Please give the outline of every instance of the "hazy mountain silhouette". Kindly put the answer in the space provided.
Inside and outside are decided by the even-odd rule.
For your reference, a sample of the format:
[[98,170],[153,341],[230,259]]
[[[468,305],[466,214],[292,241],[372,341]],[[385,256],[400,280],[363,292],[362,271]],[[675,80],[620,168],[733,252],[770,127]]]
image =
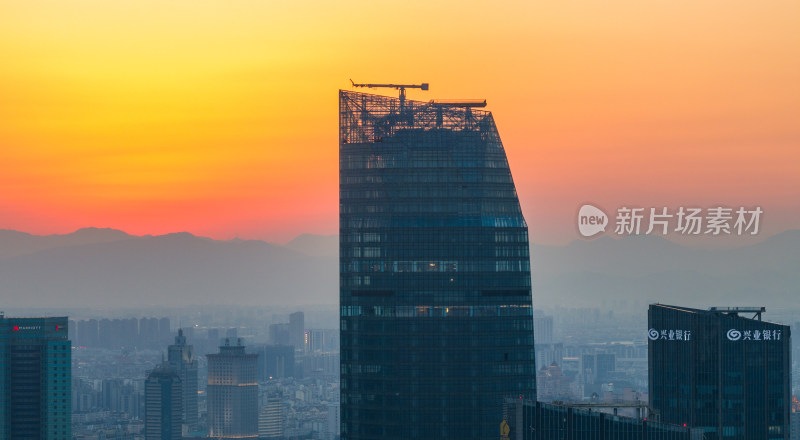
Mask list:
[[288,242],[285,247],[307,255],[326,257],[336,257],[338,260],[339,248],[339,241],[337,235],[333,235],[327,236],[311,234],[303,234]]
[[[333,304],[338,301],[338,266],[336,258],[321,258],[302,254],[281,246],[259,241],[217,241],[185,233],[125,238],[114,241],[102,241],[108,232],[95,230],[90,235],[82,230],[71,240],[64,241],[62,236],[39,237],[31,239],[40,250],[30,253],[5,249],[4,254],[16,256],[0,258],[0,297],[6,306],[80,306],[103,307],[196,304],[307,304],[322,303]],[[23,240],[21,248],[27,252],[33,247]]]
[[759,243],[735,249],[700,249],[684,247],[657,236],[632,236],[616,239],[605,237],[590,241],[577,241],[563,247],[532,246],[532,257],[534,304],[549,307],[560,305],[590,306],[601,305],[627,310],[641,310],[647,303],[658,302],[703,307],[714,305],[724,306],[763,305],[773,308],[796,307],[800,292],[800,231],[794,230],[779,234]]
[[[0,231],[0,307],[42,307],[82,306],[101,307],[220,304],[296,305],[309,304],[336,304],[338,300],[338,237],[305,234],[283,246],[255,240],[218,241],[185,233],[137,237],[116,230],[88,228],[64,235],[37,236],[14,231]],[[726,305],[765,305],[769,307],[795,307],[800,294],[800,231],[787,231],[759,243],[737,249],[717,250],[688,248],[656,236],[627,237],[620,239],[604,237],[589,241],[577,241],[562,247],[533,245],[532,250],[534,305],[538,307],[614,307],[621,310],[640,310],[651,301],[693,306]]]
[[83,228],[69,234],[59,235],[39,236],[12,230],[0,230],[0,258],[29,254],[43,250],[58,247],[117,241],[134,238],[135,237],[121,231],[107,228]]

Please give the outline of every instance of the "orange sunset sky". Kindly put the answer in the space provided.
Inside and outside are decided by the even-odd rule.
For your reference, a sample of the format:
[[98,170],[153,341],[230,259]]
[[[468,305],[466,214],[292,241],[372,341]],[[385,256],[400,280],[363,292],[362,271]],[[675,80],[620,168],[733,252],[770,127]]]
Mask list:
[[409,91],[410,99],[486,98],[499,127],[534,243],[561,244],[576,239],[575,214],[586,201],[612,210],[620,206],[762,206],[764,236],[800,227],[800,4],[797,0],[752,1],[681,0],[472,2],[468,1],[276,1],[133,0],[9,1],[0,2],[0,227],[39,234],[66,233],[85,226],[118,228],[137,235],[185,231],[220,239],[255,238],[284,243],[300,233],[335,234],[338,230],[337,90],[356,82],[430,82],[430,92]]

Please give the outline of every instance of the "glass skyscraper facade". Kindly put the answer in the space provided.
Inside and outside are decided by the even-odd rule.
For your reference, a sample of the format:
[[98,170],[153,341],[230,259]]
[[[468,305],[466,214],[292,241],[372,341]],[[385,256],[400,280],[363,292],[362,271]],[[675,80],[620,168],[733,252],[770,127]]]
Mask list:
[[737,309],[717,309],[704,310],[655,304],[650,306],[648,316],[649,395],[651,408],[658,414],[663,422],[693,427],[703,430],[706,440],[746,440],[789,439],[791,388],[790,327],[741,316],[749,314],[760,317],[760,311]]
[[145,383],[145,440],[182,440],[182,435],[184,390],[181,378],[177,370],[167,363],[162,363],[149,373]]
[[467,107],[406,100],[340,90],[340,289],[341,329],[341,439],[496,439],[505,397],[536,398],[534,339],[528,234],[504,149],[491,113]]
[[7,318],[0,314],[0,440],[71,440],[71,344],[68,338],[68,317],[28,318]]
[[651,440],[703,440],[702,433],[688,427],[665,424],[645,417],[638,418],[619,416],[609,413],[600,412],[597,408],[573,407],[569,405],[551,404],[523,399],[507,399],[499,436],[492,437],[502,440]]

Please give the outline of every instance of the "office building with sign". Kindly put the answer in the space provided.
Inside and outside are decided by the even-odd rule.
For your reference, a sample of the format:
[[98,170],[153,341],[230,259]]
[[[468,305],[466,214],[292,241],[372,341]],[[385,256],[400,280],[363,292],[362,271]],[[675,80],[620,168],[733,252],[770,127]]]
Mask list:
[[648,338],[649,390],[650,406],[662,422],[693,427],[702,430],[706,440],[790,440],[791,367],[790,350],[790,327],[761,320],[765,308],[712,308],[707,310],[652,304],[648,313]]
[[68,317],[30,318],[6,318],[0,312],[0,440],[71,440],[71,344],[68,338]]

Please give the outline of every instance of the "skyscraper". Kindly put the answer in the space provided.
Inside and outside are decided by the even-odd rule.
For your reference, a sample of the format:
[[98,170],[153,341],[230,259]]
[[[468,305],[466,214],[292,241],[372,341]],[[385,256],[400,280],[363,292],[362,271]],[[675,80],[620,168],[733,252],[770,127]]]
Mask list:
[[[715,308],[707,310],[652,304],[648,312],[649,330],[649,395],[651,408],[659,414],[663,422],[693,427],[703,430],[706,440],[746,440],[789,439],[791,391],[790,330],[788,326],[761,321],[763,309]],[[754,318],[740,316],[752,314]]]
[[187,345],[183,330],[179,329],[174,344],[168,347],[168,362],[181,378],[183,394],[182,403],[183,424],[187,425],[187,429],[192,432],[197,431],[198,415],[198,363],[194,356],[194,349],[192,345]]
[[32,318],[7,318],[0,314],[0,440],[71,440],[71,344],[68,338],[68,317]]
[[290,344],[294,346],[296,350],[305,351],[305,344],[306,340],[305,338],[304,315],[305,314],[301,311],[293,313],[289,315],[289,330]]
[[293,346],[279,345],[266,345],[258,347],[258,380],[265,381],[272,379],[279,379],[291,377],[295,377],[295,350]]
[[289,345],[295,347],[291,341],[289,330],[289,323],[274,323],[269,326],[269,340],[272,345]]
[[88,320],[77,321],[77,338],[76,345],[81,345],[89,347],[97,347],[99,343],[98,326],[98,321],[95,319],[88,319]]
[[208,380],[207,393],[209,428],[209,437],[222,439],[233,438],[258,438],[258,394],[257,371],[257,354],[246,354],[240,338],[237,345],[230,345],[229,339],[220,349],[220,353],[207,355],[208,363]]
[[503,146],[491,113],[460,103],[421,102],[340,90],[340,206],[341,438],[346,439],[483,439],[496,437],[505,397],[536,398],[534,343],[528,234]]
[[327,420],[326,431],[326,440],[336,440],[340,433],[341,421],[340,404],[337,402],[328,404]]
[[183,409],[183,391],[182,382],[177,371],[169,363],[162,363],[149,374],[145,382],[145,440],[180,440],[182,436]]

